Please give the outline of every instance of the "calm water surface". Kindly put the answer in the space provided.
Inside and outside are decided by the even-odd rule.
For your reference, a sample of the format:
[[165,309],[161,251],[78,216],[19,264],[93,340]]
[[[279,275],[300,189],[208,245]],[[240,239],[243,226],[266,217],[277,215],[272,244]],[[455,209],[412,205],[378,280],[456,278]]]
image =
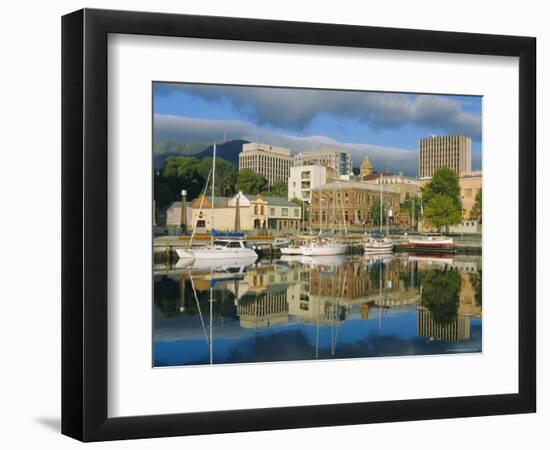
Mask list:
[[200,267],[156,266],[154,272],[154,311],[153,350],[154,366],[169,366],[391,356],[481,352],[482,333],[481,258],[477,256],[461,256],[392,255],[381,257],[286,257],[245,266],[234,264]]

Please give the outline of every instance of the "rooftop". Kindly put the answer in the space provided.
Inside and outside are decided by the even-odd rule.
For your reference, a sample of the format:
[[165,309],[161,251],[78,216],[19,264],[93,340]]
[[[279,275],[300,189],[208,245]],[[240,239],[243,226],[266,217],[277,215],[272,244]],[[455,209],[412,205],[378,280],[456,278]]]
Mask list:
[[[228,206],[228,202],[232,199],[229,197],[214,196],[214,207],[221,207]],[[206,204],[210,205],[212,198],[210,195],[207,195],[203,204],[203,208]],[[192,201],[197,207],[201,204],[202,195]],[[178,203],[180,202],[175,202]]]
[[286,148],[282,147],[275,146],[273,145],[254,142],[251,143],[243,144],[242,148],[242,152],[261,151],[269,152],[291,157],[290,150]]
[[[380,192],[380,188],[379,185],[369,184],[361,182],[355,181],[343,181],[339,182],[332,182],[324,184],[319,188],[322,190],[338,190],[362,190],[369,191]],[[383,192],[400,193],[400,191],[390,185],[383,184]]]
[[305,155],[312,155],[314,156],[318,154],[339,153],[344,153],[348,154],[349,152],[340,149],[336,147],[324,146],[320,146],[322,147],[316,147],[307,149],[297,154],[296,156]]

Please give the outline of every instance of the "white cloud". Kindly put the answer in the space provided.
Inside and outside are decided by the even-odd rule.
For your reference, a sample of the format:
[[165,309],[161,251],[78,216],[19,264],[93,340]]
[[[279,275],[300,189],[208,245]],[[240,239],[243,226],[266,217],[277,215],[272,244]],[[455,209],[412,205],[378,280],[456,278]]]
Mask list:
[[167,115],[154,115],[154,139],[178,142],[200,142],[209,143],[223,139],[225,134],[227,140],[240,139],[263,142],[288,148],[294,154],[309,148],[319,146],[334,146],[350,152],[355,166],[359,165],[364,156],[368,156],[377,170],[383,170],[402,171],[410,175],[415,175],[417,166],[417,154],[416,149],[408,149],[367,144],[341,142],[333,138],[325,136],[313,136],[303,137],[269,131],[258,127],[248,122],[233,120],[219,120],[199,119]]

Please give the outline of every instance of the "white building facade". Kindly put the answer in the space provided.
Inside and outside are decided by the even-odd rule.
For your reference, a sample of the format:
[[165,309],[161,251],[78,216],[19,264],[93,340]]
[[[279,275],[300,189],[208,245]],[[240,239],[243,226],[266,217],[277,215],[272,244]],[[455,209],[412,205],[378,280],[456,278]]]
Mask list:
[[311,201],[311,191],[326,183],[327,183],[327,167],[323,166],[309,165],[304,166],[292,167],[290,170],[290,176],[288,180],[288,200],[292,200],[294,198],[310,203]]

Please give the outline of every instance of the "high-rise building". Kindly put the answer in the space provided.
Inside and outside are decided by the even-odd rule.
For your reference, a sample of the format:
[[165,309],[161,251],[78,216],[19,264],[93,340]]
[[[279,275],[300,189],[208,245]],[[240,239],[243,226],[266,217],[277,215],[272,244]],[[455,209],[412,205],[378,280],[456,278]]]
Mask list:
[[261,143],[249,143],[243,145],[242,151],[239,155],[239,171],[246,169],[250,169],[265,176],[271,186],[276,181],[283,181],[286,183],[290,174],[290,167],[292,166],[293,160],[289,149]]
[[443,136],[432,136],[425,138],[421,138],[419,142],[419,178],[428,178],[433,176],[434,172],[441,168],[445,167],[454,170],[459,176],[465,173],[471,172],[471,139],[467,137],[459,135]]
[[294,166],[319,165],[324,166],[328,166],[335,170],[338,175],[347,175],[353,173],[352,164],[352,160],[349,152],[342,151],[334,147],[316,147],[304,151],[294,156]]

